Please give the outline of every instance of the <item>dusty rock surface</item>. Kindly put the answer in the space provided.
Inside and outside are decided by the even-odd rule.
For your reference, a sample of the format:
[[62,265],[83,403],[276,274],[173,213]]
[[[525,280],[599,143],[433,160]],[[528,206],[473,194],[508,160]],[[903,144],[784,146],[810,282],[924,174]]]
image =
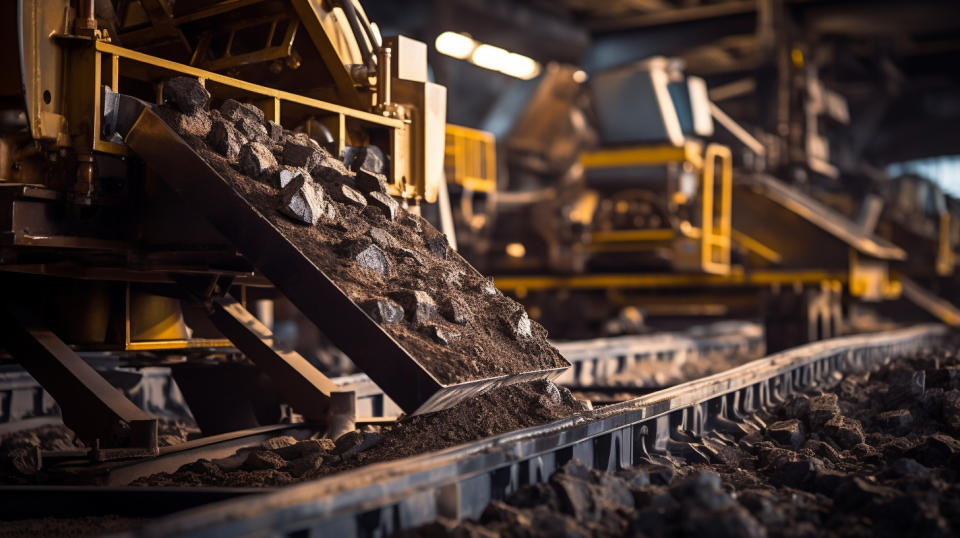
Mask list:
[[662,458],[614,473],[595,471],[574,460],[542,484],[522,488],[504,500],[491,503],[478,521],[456,522],[441,520],[405,534],[409,536],[485,537],[490,536],[687,536],[710,537],[886,536],[955,536],[960,530],[960,364],[955,345],[950,349],[901,358],[870,374],[849,375],[824,391],[795,396],[773,412],[760,417],[766,427],[725,443],[705,456],[691,455],[688,459]]
[[132,530],[143,526],[147,520],[136,518],[126,518],[114,516],[103,516],[101,517],[91,517],[64,519],[51,518],[8,521],[0,522],[0,538],[71,537],[99,536]]
[[256,487],[279,486],[312,479],[372,463],[392,460],[441,449],[502,433],[559,419],[583,410],[583,406],[565,389],[543,381],[503,387],[438,413],[415,416],[383,429],[350,432],[337,439],[314,439],[297,442],[291,438],[274,438],[253,451],[242,451],[232,457],[214,461],[202,460],[184,466],[174,473],[161,473],[135,481],[132,485],[151,486],[219,486]]
[[[521,305],[502,294],[461,257],[448,248],[444,236],[425,220],[408,212],[385,192],[384,160],[378,151],[355,149],[347,156],[353,170],[304,133],[279,132],[252,106],[228,100],[213,112],[197,106],[203,93],[189,89],[189,83],[178,80],[176,99],[156,108],[158,115],[183,137],[240,194],[344,290],[358,304],[369,304],[373,301],[418,295],[418,301],[403,305],[405,315],[395,322],[378,307],[371,314],[393,337],[444,384],[569,365],[547,341],[547,331],[528,318]],[[263,148],[269,148],[277,164],[264,154]],[[196,126],[212,125],[208,133]]]

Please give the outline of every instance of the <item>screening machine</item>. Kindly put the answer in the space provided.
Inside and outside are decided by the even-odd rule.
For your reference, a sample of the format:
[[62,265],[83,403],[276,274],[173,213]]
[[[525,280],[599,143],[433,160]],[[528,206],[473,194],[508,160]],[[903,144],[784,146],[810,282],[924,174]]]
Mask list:
[[[356,1],[287,0],[169,1],[21,0],[0,5],[5,74],[0,86],[0,266],[4,292],[0,346],[31,373],[58,402],[65,422],[101,459],[157,453],[157,423],[108,384],[79,354],[105,351],[131,359],[129,364],[220,363],[234,346],[249,357],[296,412],[313,421],[326,421],[334,385],[300,355],[276,348],[271,332],[246,307],[256,299],[283,292],[408,413],[436,411],[499,384],[559,374],[534,370],[518,376],[444,385],[231,188],[145,104],[161,100],[163,81],[178,75],[199,79],[218,104],[229,98],[257,106],[270,120],[319,140],[334,156],[376,147],[384,153],[389,193],[411,210],[436,199],[442,171],[446,89],[427,80],[426,45],[404,37],[383,38]],[[215,369],[203,391],[235,414],[222,429],[256,425],[255,382],[233,385]]]

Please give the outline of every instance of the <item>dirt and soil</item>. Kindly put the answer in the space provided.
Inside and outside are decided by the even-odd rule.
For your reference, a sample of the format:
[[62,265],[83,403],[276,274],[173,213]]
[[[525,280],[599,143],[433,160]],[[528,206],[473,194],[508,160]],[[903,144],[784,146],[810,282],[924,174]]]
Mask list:
[[[209,128],[238,110],[235,102],[229,101],[218,111],[209,112],[201,108],[187,117],[169,105],[157,107],[157,113],[189,143],[240,194],[359,305],[375,300],[392,300],[399,294],[412,291],[425,291],[437,306],[423,319],[411,319],[409,307],[404,320],[380,324],[441,383],[447,384],[569,365],[547,341],[545,329],[528,318],[521,305],[497,291],[493,284],[437,238],[444,237],[430,223],[400,207],[394,220],[377,208],[377,192],[369,192],[369,175],[357,174],[301,133],[283,131],[280,140],[259,139],[273,151],[277,165],[253,179],[240,172],[243,153],[235,148],[247,143],[238,120],[231,136],[238,137],[238,144],[230,145],[212,137],[223,135]],[[299,151],[304,145],[320,154],[309,159],[321,163],[308,170],[298,170],[311,178],[322,201],[319,222],[313,226],[292,219],[281,211],[280,169],[290,171],[291,147]],[[385,255],[386,268],[379,267],[379,253],[358,264],[358,253],[372,244]],[[341,196],[343,184],[353,188],[367,203],[357,203]],[[247,128],[248,135],[261,137],[266,133]],[[219,154],[212,146],[226,151]]]
[[241,451],[229,458],[213,461],[203,460],[183,466],[176,473],[161,473],[137,480],[131,485],[150,486],[218,486],[251,487],[279,486],[312,479],[373,463],[397,459],[446,448],[487,437],[560,419],[584,410],[583,405],[565,389],[544,380],[502,387],[438,413],[414,416],[382,429],[350,432],[334,441],[329,439],[312,439],[298,442],[288,436],[271,439],[258,449]]
[[504,501],[491,502],[479,521],[455,522],[442,520],[405,534],[412,536],[486,537],[491,536],[693,536],[702,537],[889,536],[955,536],[960,528],[960,344],[949,349],[901,358],[870,374],[849,375],[823,391],[794,396],[774,412],[761,416],[765,427],[728,440],[715,438],[714,449],[686,459],[658,458],[616,473],[598,472],[572,460],[543,484],[522,488]]

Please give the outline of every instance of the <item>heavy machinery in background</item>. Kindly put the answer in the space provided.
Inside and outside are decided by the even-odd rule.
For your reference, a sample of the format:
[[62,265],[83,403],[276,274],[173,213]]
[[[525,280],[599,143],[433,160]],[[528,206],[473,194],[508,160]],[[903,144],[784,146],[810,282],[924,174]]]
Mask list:
[[[382,38],[356,1],[266,0],[176,2],[165,0],[17,0],[1,6],[4,79],[0,86],[0,271],[4,292],[0,346],[31,373],[59,403],[65,423],[102,458],[157,453],[157,421],[138,409],[77,354],[107,351],[126,365],[171,364],[194,413],[206,433],[279,422],[278,397],[310,420],[325,421],[335,386],[299,355],[276,349],[269,331],[246,309],[277,295],[272,283],[251,265],[250,256],[176,196],[113,132],[135,98],[154,103],[161,101],[163,81],[174,76],[197,77],[213,96],[214,105],[230,98],[256,105],[271,120],[320,140],[335,156],[364,150],[383,153],[390,192],[411,209],[436,199],[441,177],[445,89],[427,80],[426,45],[404,37]],[[338,314],[358,325],[355,333],[339,334],[339,347],[396,352],[358,308]],[[334,305],[345,301],[333,286],[300,291],[311,303]],[[190,175],[183,162],[154,155],[154,163]],[[237,363],[235,345],[248,354],[260,370]],[[158,145],[140,137],[147,149]]]
[[[488,135],[448,129],[448,180],[457,199],[460,250],[494,278],[499,287],[516,295],[553,334],[568,338],[660,328],[704,316],[765,318],[768,351],[866,328],[858,305],[889,303],[903,296],[944,321],[957,323],[956,309],[907,278],[906,267],[951,269],[955,239],[948,239],[950,217],[940,193],[905,194],[912,184],[904,178],[895,192],[879,191],[876,183],[863,178],[845,181],[831,160],[830,143],[850,120],[844,97],[822,85],[816,68],[795,55],[790,89],[788,129],[779,135],[734,120],[709,97],[716,94],[699,78],[685,74],[682,61],[656,57],[619,68],[587,74],[572,66],[550,64],[539,78],[505,95],[487,118]],[[497,144],[500,166],[490,165],[491,157],[469,159],[462,150],[470,145],[484,156]],[[924,246],[904,236],[904,232],[926,237]],[[899,226],[896,219],[913,221],[916,226]]]

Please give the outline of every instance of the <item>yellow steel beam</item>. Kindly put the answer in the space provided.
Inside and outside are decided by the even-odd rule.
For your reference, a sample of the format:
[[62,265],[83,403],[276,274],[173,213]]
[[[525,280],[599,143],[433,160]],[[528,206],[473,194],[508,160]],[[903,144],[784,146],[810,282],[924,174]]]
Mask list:
[[403,121],[359,110],[252,83],[176,62],[171,61],[103,42],[96,42],[96,49],[100,52],[113,55],[149,65],[176,73],[189,75],[265,97],[272,97],[280,100],[299,104],[319,110],[341,115],[369,123],[398,129],[403,127]]
[[782,263],[782,255],[778,252],[757,240],[740,231],[732,228],[731,231],[733,241],[741,245],[751,252],[772,263],[777,264]]
[[603,149],[585,152],[580,155],[580,164],[586,168],[603,168],[633,166],[653,165],[687,161],[699,168],[703,166],[702,147],[698,142],[688,142],[679,147],[669,145],[635,146],[612,149]]
[[657,241],[671,241],[674,237],[674,232],[672,229],[664,228],[662,229],[648,229],[618,230],[595,232],[590,235],[590,243],[596,243],[638,242]]
[[833,272],[821,270],[765,271],[754,271],[747,273],[740,267],[733,267],[728,275],[708,274],[660,273],[638,274],[602,274],[567,276],[540,275],[534,276],[515,276],[495,277],[494,281],[497,287],[505,291],[529,291],[555,289],[595,289],[599,290],[613,288],[675,288],[741,286],[759,286],[805,284],[819,284],[826,280],[837,280],[845,283],[849,275],[844,272]]

